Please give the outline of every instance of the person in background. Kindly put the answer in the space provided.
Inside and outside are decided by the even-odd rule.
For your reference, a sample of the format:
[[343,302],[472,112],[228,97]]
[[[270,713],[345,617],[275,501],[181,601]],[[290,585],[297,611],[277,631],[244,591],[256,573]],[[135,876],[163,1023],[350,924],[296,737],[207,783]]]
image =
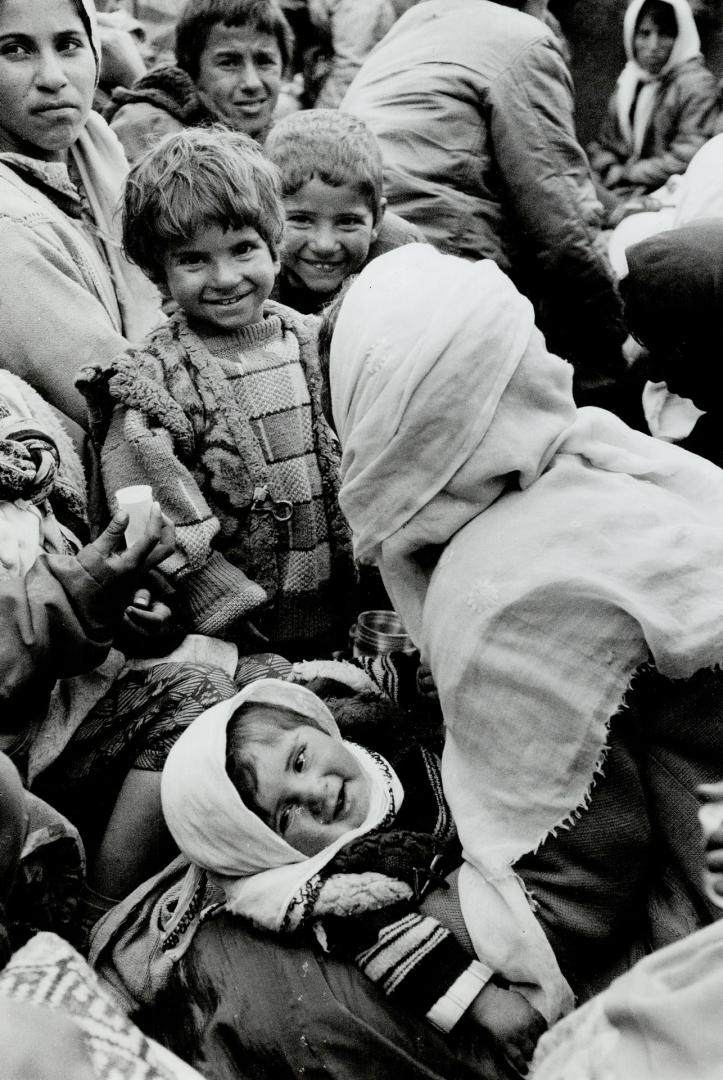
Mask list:
[[657,190],[674,174],[683,173],[694,155],[713,134],[719,110],[717,81],[705,66],[700,51],[700,39],[688,0],[633,0],[625,12],[623,32],[627,63],[618,80],[597,139],[587,149],[601,196],[612,214],[621,203]]
[[121,255],[115,213],[127,165],[120,146],[102,119],[91,108],[99,71],[100,47],[92,0],[0,0],[0,175],[0,296],[0,366],[25,379],[68,420],[79,446],[88,422],[84,403],[74,384],[76,370],[85,363],[107,361],[162,320],[159,295]]
[[492,258],[535,303],[540,324],[553,351],[574,363],[578,400],[624,410],[623,315],[611,269],[596,245],[602,209],[595,193],[587,159],[575,133],[573,85],[559,43],[543,21],[547,5],[536,0],[510,5],[482,0],[431,0],[410,7],[367,59],[341,102],[341,109],[363,119],[379,140],[383,159],[385,192],[391,208],[423,231],[427,239],[443,251],[471,259]]
[[356,117],[331,109],[304,110],[275,123],[263,148],[280,173],[285,219],[284,237],[280,252],[281,264],[272,297],[302,313],[317,312],[336,295],[345,280],[383,252],[406,243],[424,240],[420,230],[385,210],[387,202],[383,194],[383,169],[379,144],[367,126]]
[[362,5],[353,0],[309,0],[308,6],[310,21],[322,45],[317,54],[316,71],[312,101],[315,108],[337,108],[357,72],[368,54],[392,27],[398,16],[393,0],[368,0]]
[[146,72],[146,58],[145,54],[146,34],[143,24],[131,16],[128,11],[116,10],[112,12],[98,12],[98,24],[101,49],[101,64],[99,81],[94,101],[94,109],[102,114],[110,102],[113,90],[117,87],[129,87]]
[[179,309],[142,347],[117,357],[110,364],[86,369],[80,384],[90,403],[107,490],[147,482],[177,527],[177,552],[161,567],[174,586],[186,629],[243,643],[262,634],[274,650],[290,659],[320,657],[343,645],[354,614],[355,576],[347,526],[337,506],[338,448],[323,413],[316,341],[317,320],[268,301],[278,269],[284,219],[277,170],[250,137],[222,129],[189,128],[162,141],[133,167],[126,190],[123,228],[126,251],[177,304]]
[[262,142],[271,124],[285,75],[289,75],[294,43],[291,29],[276,0],[188,0],[179,17],[175,33],[175,65],[162,65],[149,72],[128,89],[118,89],[105,115],[124,147],[128,161],[135,162],[147,148],[164,135],[186,127],[221,122]]

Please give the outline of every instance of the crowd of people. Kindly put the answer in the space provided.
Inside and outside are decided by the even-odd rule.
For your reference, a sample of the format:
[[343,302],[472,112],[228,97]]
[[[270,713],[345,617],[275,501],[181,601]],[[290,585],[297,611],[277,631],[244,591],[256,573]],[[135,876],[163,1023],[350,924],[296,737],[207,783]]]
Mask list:
[[[723,621],[723,443],[715,341],[723,284],[723,97],[705,61],[690,0],[630,0],[621,23],[626,59],[594,143],[577,140],[570,43],[544,0],[184,0],[170,26],[153,34],[129,4],[73,0],[0,0],[0,775],[0,1071],[4,1080],[274,1080],[285,1077],[586,1080],[715,1080],[723,1059]],[[408,635],[389,650],[359,644],[357,621],[368,612],[396,613]]]

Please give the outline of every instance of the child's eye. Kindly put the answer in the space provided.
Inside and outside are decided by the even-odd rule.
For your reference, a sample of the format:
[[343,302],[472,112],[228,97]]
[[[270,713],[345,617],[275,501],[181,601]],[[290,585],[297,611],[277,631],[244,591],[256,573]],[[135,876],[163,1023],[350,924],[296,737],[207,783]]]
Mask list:
[[176,261],[177,265],[186,268],[200,265],[202,262],[202,258],[200,255],[191,253],[176,256]]
[[256,246],[251,241],[244,241],[234,246],[233,253],[235,257],[244,257],[256,250]]
[[338,225],[343,228],[358,228],[364,224],[360,218],[353,216],[347,216],[338,220]]
[[306,753],[305,748],[299,749],[299,751],[294,760],[293,765],[294,771],[298,772],[302,772],[306,764]]
[[276,831],[283,836],[286,834],[291,818],[291,808],[287,806],[281,812],[277,820],[277,827]]
[[289,214],[287,217],[287,223],[299,227],[309,226],[311,224],[311,220],[308,216],[300,214]]

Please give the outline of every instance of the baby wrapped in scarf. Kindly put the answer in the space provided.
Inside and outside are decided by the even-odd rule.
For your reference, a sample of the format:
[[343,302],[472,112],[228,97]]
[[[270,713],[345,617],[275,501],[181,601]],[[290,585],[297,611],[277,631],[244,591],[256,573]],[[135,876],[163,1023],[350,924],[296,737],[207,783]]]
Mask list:
[[[164,930],[171,949],[188,928],[199,886],[206,875],[222,890],[224,908],[267,930],[288,933],[312,928],[325,948],[352,958],[394,1003],[417,1012],[446,1032],[464,1016],[488,1031],[494,1044],[520,1068],[543,1028],[570,1004],[569,993],[550,952],[541,957],[510,918],[501,926],[490,912],[480,912],[480,922],[489,937],[506,937],[511,963],[499,967],[499,948],[478,959],[419,904],[431,880],[461,861],[455,830],[442,794],[436,759],[424,750],[409,751],[399,763],[399,776],[382,757],[344,740],[327,706],[307,688],[278,680],[260,680],[195,720],[171,750],[162,776],[162,801],[167,824],[184,856],[193,864],[173,920]],[[511,982],[526,984],[514,990],[504,989]]]

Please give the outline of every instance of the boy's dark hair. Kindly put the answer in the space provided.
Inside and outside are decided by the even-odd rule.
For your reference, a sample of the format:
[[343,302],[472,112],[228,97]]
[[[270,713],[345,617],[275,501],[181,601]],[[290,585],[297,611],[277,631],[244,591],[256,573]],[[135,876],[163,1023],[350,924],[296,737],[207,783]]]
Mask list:
[[376,219],[380,212],[383,193],[383,167],[381,151],[377,139],[364,122],[358,118],[335,109],[310,109],[292,113],[274,124],[265,143],[265,153],[280,171],[283,196],[293,195],[312,179],[316,178],[333,187],[349,185],[359,190]]
[[176,25],[175,46],[176,63],[195,81],[198,77],[200,60],[213,27],[220,24],[230,27],[247,27],[275,37],[278,44],[285,71],[290,67],[294,46],[294,35],[277,0],[187,0]]
[[649,16],[657,29],[661,34],[675,38],[678,34],[679,30],[677,17],[674,8],[668,3],[663,0],[647,0],[642,6],[636,22],[635,31],[636,33],[644,16]]
[[267,703],[255,702],[245,702],[238,708],[229,721],[226,734],[226,772],[243,800],[245,806],[269,825],[267,818],[257,804],[257,779],[252,755],[248,752],[251,745],[275,745],[283,732],[307,725],[313,725],[313,721],[299,713]]
[[163,257],[169,244],[186,240],[204,226],[216,224],[224,229],[255,228],[275,256],[282,237],[284,222],[277,170],[265,156],[257,143],[247,135],[215,125],[209,128],[187,128],[167,136],[151,148],[130,170],[125,186],[122,215],[122,237],[125,253],[157,284],[164,284]]

